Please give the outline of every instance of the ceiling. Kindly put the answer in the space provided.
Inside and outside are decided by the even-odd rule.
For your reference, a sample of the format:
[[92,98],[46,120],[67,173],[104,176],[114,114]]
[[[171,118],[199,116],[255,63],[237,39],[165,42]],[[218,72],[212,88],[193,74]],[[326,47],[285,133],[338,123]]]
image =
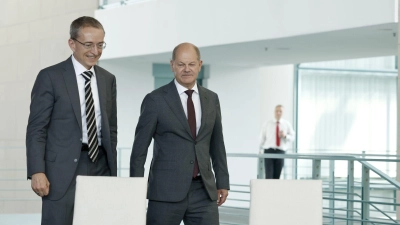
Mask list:
[[[256,67],[276,65],[293,64],[308,62],[325,61],[355,58],[361,58],[393,55],[397,55],[398,40],[397,33],[397,23],[379,25],[336,31],[283,38],[222,45],[205,47],[200,48],[202,59],[204,64],[221,64],[237,66],[247,66]],[[141,62],[168,63],[171,57],[171,52],[157,54],[106,60],[109,62],[118,61],[118,63]]]

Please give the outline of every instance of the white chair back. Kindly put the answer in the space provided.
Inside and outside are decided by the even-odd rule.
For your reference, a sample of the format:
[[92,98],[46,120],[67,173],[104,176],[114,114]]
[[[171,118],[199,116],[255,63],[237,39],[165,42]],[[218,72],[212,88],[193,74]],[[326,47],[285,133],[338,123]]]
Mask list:
[[251,196],[249,225],[322,225],[322,180],[285,180],[259,179],[257,180],[251,180]]
[[147,188],[147,178],[125,178],[111,177],[89,176],[77,176],[73,225],[86,225],[90,224],[103,225],[132,225],[130,224],[142,225],[146,225],[146,208],[147,204],[146,200]]

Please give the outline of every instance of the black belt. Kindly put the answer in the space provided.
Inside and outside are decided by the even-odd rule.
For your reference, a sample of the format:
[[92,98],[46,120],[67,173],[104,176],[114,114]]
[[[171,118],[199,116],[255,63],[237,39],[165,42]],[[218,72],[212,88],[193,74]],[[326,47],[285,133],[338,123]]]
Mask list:
[[193,178],[191,179],[193,180],[201,180],[202,179],[201,176],[197,176]]
[[[89,149],[88,144],[86,144],[82,143],[82,146],[81,151],[89,151]],[[97,146],[100,148],[98,149],[103,149],[102,146]]]

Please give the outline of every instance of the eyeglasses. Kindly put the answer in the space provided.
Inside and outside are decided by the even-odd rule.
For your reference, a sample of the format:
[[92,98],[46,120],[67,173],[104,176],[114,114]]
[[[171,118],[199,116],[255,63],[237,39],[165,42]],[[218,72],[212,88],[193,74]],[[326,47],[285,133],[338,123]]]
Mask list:
[[71,39],[74,40],[83,45],[85,49],[93,49],[95,45],[98,49],[101,49],[102,50],[106,48],[106,44],[107,43],[103,42],[96,44],[89,42],[87,42],[83,43],[74,38]]

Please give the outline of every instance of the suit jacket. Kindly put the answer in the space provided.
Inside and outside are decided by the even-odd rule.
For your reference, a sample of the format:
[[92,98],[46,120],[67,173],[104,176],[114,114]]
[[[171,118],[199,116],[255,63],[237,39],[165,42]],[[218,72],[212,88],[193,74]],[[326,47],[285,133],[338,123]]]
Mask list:
[[[65,193],[74,176],[78,163],[82,146],[82,128],[81,109],[76,75],[71,57],[65,61],[44,69],[39,72],[32,90],[29,120],[27,128],[26,140],[27,154],[27,175],[29,179],[33,174],[41,172],[45,173],[50,183],[50,191],[47,197],[52,200],[60,199]],[[116,154],[117,136],[116,80],[114,75],[113,75],[99,66],[94,66],[98,87],[101,115],[101,129],[102,145],[107,153],[108,162],[112,176],[116,176],[117,172]]]
[[[144,166],[150,141],[154,138],[153,158],[149,175],[148,199],[157,201],[176,202],[183,200],[186,196],[189,190],[191,183],[195,157],[197,156],[198,163],[203,182],[210,197],[213,201],[217,199],[217,189],[229,189],[229,176],[227,166],[226,152],[223,139],[220,108],[218,96],[213,92],[198,85],[202,112],[201,126],[196,138],[197,139],[193,139],[187,119],[176,87],[174,81],[154,91],[146,96],[143,101],[141,108],[141,113],[135,134],[135,139],[132,150],[130,165],[130,177],[139,177],[144,176]],[[214,169],[215,177],[213,173],[211,167]]]

